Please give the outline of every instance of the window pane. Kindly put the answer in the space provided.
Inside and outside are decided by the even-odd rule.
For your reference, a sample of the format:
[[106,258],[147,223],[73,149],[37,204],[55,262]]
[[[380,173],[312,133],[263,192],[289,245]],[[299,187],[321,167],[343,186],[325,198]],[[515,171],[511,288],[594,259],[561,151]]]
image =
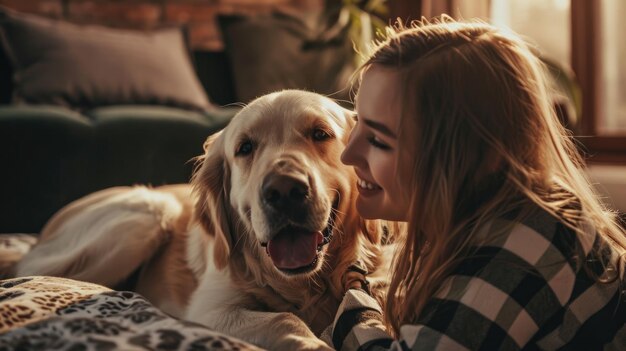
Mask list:
[[626,28],[626,22],[623,18],[626,14],[626,1],[620,0],[602,0],[601,5],[601,34],[602,38],[601,45],[601,57],[602,69],[600,85],[600,95],[601,117],[599,121],[598,129],[601,134],[613,134],[626,132],[626,70],[624,66],[626,61],[626,42],[625,38]]
[[[570,41],[571,33],[570,26],[571,20],[569,0],[492,0],[491,15],[491,22],[498,27],[512,30],[525,37],[530,42],[537,45],[543,55],[560,63],[569,70],[571,59],[571,48]],[[614,2],[620,2],[623,0],[617,0]]]

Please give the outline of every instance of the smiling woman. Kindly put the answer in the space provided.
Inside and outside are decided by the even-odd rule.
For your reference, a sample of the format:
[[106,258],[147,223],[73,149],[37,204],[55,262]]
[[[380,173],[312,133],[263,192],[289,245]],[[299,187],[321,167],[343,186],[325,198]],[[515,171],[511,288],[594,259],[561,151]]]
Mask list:
[[[356,102],[358,120],[341,160],[353,166],[359,178],[358,210],[364,217],[407,222],[399,234],[392,269],[392,277],[384,307],[377,304],[362,284],[353,284],[352,278],[344,279],[345,295],[329,334],[336,349],[347,350],[492,350],[594,348],[623,348],[626,343],[626,307],[623,290],[626,285],[626,233],[617,225],[615,217],[596,197],[574,143],[555,113],[548,85],[549,78],[539,57],[519,36],[480,21],[457,22],[446,16],[431,22],[425,20],[388,29],[386,38],[378,43],[361,70]],[[603,291],[602,298],[593,292]]]

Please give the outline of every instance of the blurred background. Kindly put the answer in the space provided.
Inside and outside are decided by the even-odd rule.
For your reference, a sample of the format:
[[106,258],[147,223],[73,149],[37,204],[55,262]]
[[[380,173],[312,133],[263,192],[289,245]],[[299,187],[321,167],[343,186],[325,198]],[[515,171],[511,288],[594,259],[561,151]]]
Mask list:
[[[571,130],[588,162],[590,175],[606,202],[626,213],[626,42],[622,34],[626,32],[626,2],[621,0],[189,0],[0,0],[0,140],[3,151],[0,161],[5,170],[0,177],[0,191],[4,198],[0,206],[0,232],[37,232],[48,217],[64,204],[88,193],[108,186],[144,183],[156,185],[187,181],[192,170],[191,158],[200,153],[204,138],[224,126],[240,105],[266,92],[287,88],[303,88],[326,94],[350,107],[350,77],[378,30],[398,18],[407,21],[447,14],[456,18],[479,18],[518,33],[535,46],[552,74],[554,104],[564,125]],[[168,31],[176,30],[182,39],[172,38]]]

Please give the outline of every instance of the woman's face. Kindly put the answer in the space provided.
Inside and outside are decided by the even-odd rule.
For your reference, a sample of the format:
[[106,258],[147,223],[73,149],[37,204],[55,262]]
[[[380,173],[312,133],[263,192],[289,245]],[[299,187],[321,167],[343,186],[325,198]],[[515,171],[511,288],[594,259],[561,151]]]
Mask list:
[[[408,189],[408,178],[407,171],[413,167],[405,162],[398,168],[399,151],[398,134],[400,125],[401,107],[401,78],[399,72],[389,69],[375,66],[371,66],[364,72],[356,100],[357,123],[351,134],[349,142],[341,157],[343,163],[354,166],[358,179],[357,186],[359,193],[356,205],[361,216],[368,219],[380,219],[396,221],[407,221],[410,193]],[[414,157],[409,161],[414,163]]]

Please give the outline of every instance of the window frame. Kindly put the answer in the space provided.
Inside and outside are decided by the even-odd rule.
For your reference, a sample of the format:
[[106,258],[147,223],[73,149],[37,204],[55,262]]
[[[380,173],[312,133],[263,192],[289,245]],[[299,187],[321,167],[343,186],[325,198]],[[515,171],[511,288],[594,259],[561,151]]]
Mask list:
[[600,45],[601,41],[601,14],[600,1],[576,0],[570,0],[571,20],[571,48],[572,52],[571,65],[576,76],[582,92],[582,112],[580,129],[575,138],[582,147],[587,162],[592,163],[626,164],[626,135],[599,135],[597,126],[603,112],[600,105],[600,81],[602,65]]

